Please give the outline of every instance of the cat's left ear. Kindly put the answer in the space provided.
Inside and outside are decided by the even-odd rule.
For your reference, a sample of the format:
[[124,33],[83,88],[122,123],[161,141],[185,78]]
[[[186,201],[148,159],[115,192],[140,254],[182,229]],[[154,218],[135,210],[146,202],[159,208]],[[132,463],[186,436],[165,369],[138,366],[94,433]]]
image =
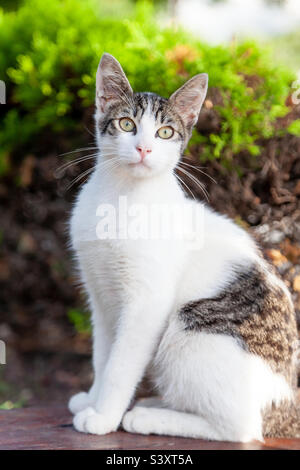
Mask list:
[[208,84],[208,76],[206,73],[202,73],[195,76],[186,82],[183,86],[173,93],[169,99],[169,101],[174,109],[180,116],[184,122],[187,127],[191,127],[195,125],[197,121],[202,105],[206,96]]
[[104,114],[110,105],[118,101],[123,101],[126,103],[130,102],[130,99],[133,93],[132,89],[126,76],[119,62],[111,55],[107,53],[104,53],[99,64],[96,77],[96,105],[99,111]]

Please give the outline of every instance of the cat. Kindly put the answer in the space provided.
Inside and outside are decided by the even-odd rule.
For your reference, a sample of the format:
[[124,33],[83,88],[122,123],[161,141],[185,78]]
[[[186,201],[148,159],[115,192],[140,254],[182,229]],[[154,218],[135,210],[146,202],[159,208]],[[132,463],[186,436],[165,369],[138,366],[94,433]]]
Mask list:
[[[206,96],[209,76],[203,73],[193,77],[167,99],[152,93],[134,93],[120,63],[107,52],[101,58],[96,77],[96,133],[98,150],[97,163],[88,181],[83,185],[75,203],[70,223],[71,244],[76,256],[81,280],[88,297],[92,314],[94,383],[88,393],[82,392],[70,398],[69,409],[74,414],[73,423],[77,431],[101,435],[116,431],[120,424],[126,432],[178,436],[213,440],[245,442],[270,436],[300,435],[298,409],[296,405],[296,355],[297,335],[295,315],[290,295],[285,285],[275,274],[248,233],[228,218],[215,212],[206,205],[187,196],[174,172],[186,147]],[[175,207],[177,226],[186,229],[182,236],[174,237],[169,233],[166,238],[128,236],[125,227],[138,204],[146,214],[151,207],[167,206],[167,213]],[[137,387],[146,373],[151,377],[155,396],[139,401],[132,406]],[[199,216],[198,233],[194,229],[193,220],[185,217],[190,208],[193,219]],[[120,204],[120,197],[125,198],[129,213]],[[146,230],[148,221],[142,217],[139,222]],[[104,230],[104,219],[114,230]]]

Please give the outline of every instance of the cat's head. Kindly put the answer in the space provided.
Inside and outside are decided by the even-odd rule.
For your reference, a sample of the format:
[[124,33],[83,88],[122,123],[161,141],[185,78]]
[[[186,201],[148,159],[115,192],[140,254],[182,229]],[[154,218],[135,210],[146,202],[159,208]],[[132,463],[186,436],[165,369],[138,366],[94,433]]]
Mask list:
[[192,129],[196,122],[207,91],[208,74],[200,74],[193,77],[167,99],[152,93],[134,93],[122,68],[118,61],[111,54],[104,53],[98,67],[96,82],[96,128],[98,145],[104,159],[114,159],[115,164],[125,172],[135,177],[146,177],[166,171],[172,171],[179,160],[190,138]]

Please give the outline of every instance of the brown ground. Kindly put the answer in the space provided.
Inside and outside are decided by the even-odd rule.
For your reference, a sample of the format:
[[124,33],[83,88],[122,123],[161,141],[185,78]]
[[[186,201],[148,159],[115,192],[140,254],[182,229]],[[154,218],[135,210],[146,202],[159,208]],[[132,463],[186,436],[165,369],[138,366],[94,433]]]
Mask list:
[[[37,407],[14,410],[8,412],[0,410],[0,450],[60,450],[64,449],[71,450],[109,450],[109,457],[116,450],[134,450],[138,451],[151,450],[152,455],[159,454],[161,450],[170,450],[171,464],[177,456],[172,457],[176,450],[267,450],[300,450],[300,439],[280,439],[268,438],[263,442],[254,441],[247,443],[241,443],[200,440],[167,436],[132,434],[120,430],[116,432],[101,436],[80,433],[74,430],[71,416],[64,405],[55,405],[44,407]],[[99,465],[106,462],[107,454],[97,453]],[[194,464],[196,461],[193,454],[189,452]],[[157,462],[160,462],[157,455]],[[143,458],[147,456],[143,453]]]

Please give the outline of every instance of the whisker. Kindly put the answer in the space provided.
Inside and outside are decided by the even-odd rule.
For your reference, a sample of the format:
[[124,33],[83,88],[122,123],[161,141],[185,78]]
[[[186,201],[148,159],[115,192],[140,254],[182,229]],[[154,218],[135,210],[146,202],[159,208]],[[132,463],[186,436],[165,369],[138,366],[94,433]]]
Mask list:
[[96,146],[94,147],[86,147],[74,150],[75,151],[72,151],[64,153],[58,155],[59,157],[69,155],[75,153],[79,153],[83,151],[90,150],[95,150],[99,148]]
[[209,202],[209,195],[205,187],[195,176],[191,174],[186,170],[182,168],[181,169],[186,175],[187,176],[196,184],[203,193],[207,201]]
[[118,158],[120,157],[115,157],[111,158],[107,160],[100,161],[96,166],[100,168],[103,166],[105,166],[114,162],[120,159]]
[[[104,150],[106,149],[117,149],[120,147],[116,144],[109,144],[111,145],[106,145]],[[103,149],[99,148],[101,149],[99,149],[101,153],[103,151]]]
[[190,167],[198,171],[206,176],[210,179],[216,184],[218,184],[216,180],[207,173],[202,170],[198,167],[187,163],[182,161],[180,161],[179,164],[182,164]]
[[113,156],[116,154],[106,154],[105,157],[111,157],[109,158],[108,159],[99,161],[98,166],[104,165],[113,161],[119,160],[119,156]]
[[182,186],[182,182],[176,173],[175,171],[174,174],[176,178],[177,179],[178,179],[179,184],[181,189],[182,189],[183,192],[184,190]]
[[119,159],[118,157],[114,157],[114,158],[104,161],[101,162],[96,165],[96,167],[97,169],[102,171],[104,169],[110,168],[112,169],[118,162],[119,164]]
[[[58,175],[56,176],[62,176],[63,172],[70,167],[74,165],[90,159],[94,159],[98,154],[98,152],[96,153],[79,157],[71,161],[64,164],[57,169],[55,173]],[[114,153],[106,153],[102,156],[107,156],[114,155]]]
[[85,124],[84,127],[89,134],[95,138],[96,138],[96,136]]
[[194,199],[195,201],[196,199],[194,195],[191,190],[184,181],[180,178],[178,174],[175,173],[176,178],[178,178],[181,183],[185,186]]
[[102,175],[106,175],[107,173],[111,172],[116,168],[120,166],[121,166],[120,163],[119,159],[115,159],[114,161],[109,160],[109,161],[105,163],[111,163],[103,167],[99,168],[96,167],[97,170],[100,170]]
[[204,195],[207,201],[209,202],[209,196],[204,186],[192,175],[185,169],[178,166],[177,167],[179,171],[181,171],[195,183],[197,185]]
[[55,172],[57,175],[58,176],[63,174],[65,170],[74,165],[94,158],[97,156],[97,152],[96,154],[87,155],[82,157],[76,158],[76,159],[66,163],[59,167]]
[[94,167],[91,167],[78,176],[67,186],[66,191],[67,191],[75,184],[83,178],[89,174],[94,170]]

